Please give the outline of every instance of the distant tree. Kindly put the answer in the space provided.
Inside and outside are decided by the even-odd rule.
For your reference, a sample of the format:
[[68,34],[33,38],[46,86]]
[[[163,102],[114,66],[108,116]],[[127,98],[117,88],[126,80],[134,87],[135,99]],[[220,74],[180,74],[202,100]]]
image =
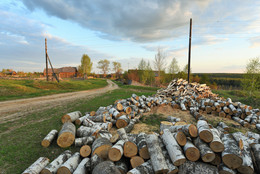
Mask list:
[[164,71],[165,69],[165,62],[166,56],[162,49],[160,48],[159,47],[156,56],[155,54],[154,64],[155,70],[159,71],[158,72],[158,73],[159,83],[161,79],[161,71]]
[[206,84],[209,85],[210,84],[209,77],[207,74],[203,74],[200,80],[201,85],[202,84]]
[[139,70],[145,70],[146,66],[146,63],[144,59],[143,59],[139,62],[138,69]]
[[192,81],[195,82],[199,83],[201,79],[200,78],[197,74],[195,77],[193,77]]
[[93,63],[90,58],[87,54],[83,54],[81,60],[81,64],[78,68],[79,72],[84,75],[84,79],[87,79],[87,75],[91,72]]
[[122,71],[121,63],[117,62],[113,62],[113,69],[115,72],[117,78],[119,78],[120,75]]
[[100,60],[98,63],[98,64],[97,68],[102,69],[100,70],[104,73],[103,74],[105,78],[109,70],[109,66],[110,62],[106,59],[103,60]]
[[258,58],[254,58],[249,60],[248,64],[246,66],[246,71],[242,80],[242,86],[245,91],[249,94],[249,97],[251,97],[255,92],[260,90],[260,61],[259,56]]
[[168,70],[169,74],[172,74],[172,79],[176,73],[177,74],[180,70],[178,63],[176,58],[173,58],[169,66],[168,65]]

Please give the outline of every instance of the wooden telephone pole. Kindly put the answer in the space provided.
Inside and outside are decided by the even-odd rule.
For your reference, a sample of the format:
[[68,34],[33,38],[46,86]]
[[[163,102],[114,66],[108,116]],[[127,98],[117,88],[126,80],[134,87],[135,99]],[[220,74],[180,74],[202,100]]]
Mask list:
[[192,30],[192,18],[190,18],[190,25],[189,40],[189,45],[188,60],[188,83],[190,83],[190,65],[191,51],[191,44]]
[[45,38],[45,50],[46,64],[46,80],[48,81],[49,80],[48,75],[48,60],[47,47],[47,38]]

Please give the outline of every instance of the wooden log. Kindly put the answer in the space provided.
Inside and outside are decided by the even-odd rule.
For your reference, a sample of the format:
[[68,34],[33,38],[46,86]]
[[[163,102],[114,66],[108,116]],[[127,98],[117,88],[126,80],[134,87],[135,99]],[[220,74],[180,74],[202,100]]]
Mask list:
[[126,133],[130,133],[134,127],[134,126],[136,122],[136,120],[135,119],[131,119],[128,125],[125,127],[124,128],[126,132]]
[[182,119],[178,118],[172,116],[168,116],[167,119],[169,122],[177,122],[182,121],[180,120]]
[[91,147],[88,145],[83,145],[80,149],[80,154],[83,158],[88,157],[91,153]]
[[96,114],[96,112],[95,111],[91,111],[90,114],[90,116],[95,116]]
[[[240,147],[242,152],[241,154],[242,158],[243,161],[241,166],[237,168],[238,171],[243,174],[250,174],[254,173],[254,169],[252,160],[250,152],[250,146],[247,140],[247,138],[243,133],[239,132],[234,132],[236,133],[232,133],[233,138],[235,139],[237,143],[240,143]],[[241,143],[242,140],[242,145]]]
[[125,141],[123,140],[119,140],[115,145],[114,144],[110,150],[109,148],[108,154],[108,158],[112,161],[119,161],[121,158],[123,154],[123,148]]
[[230,109],[226,106],[225,107],[224,105],[223,110],[226,114],[229,114],[230,113]]
[[88,173],[88,171],[86,167],[85,168],[86,164],[89,165],[90,165],[90,158],[84,158],[79,164],[76,169],[73,173],[74,174],[84,174]]
[[[100,163],[104,161],[102,158],[101,158],[96,154],[92,156],[90,162],[91,160],[90,167],[89,171],[93,171],[94,168]],[[86,167],[87,168],[88,168],[87,164]]]
[[238,117],[232,117],[233,120],[237,122],[244,127],[249,127],[250,125],[250,124],[243,120]]
[[217,167],[214,166],[206,163],[200,162],[198,162],[186,161],[184,164],[179,167],[179,171],[178,174],[218,174],[218,170]]
[[91,115],[88,114],[86,115],[81,117],[75,120],[75,124],[77,125],[81,125],[85,119],[86,119]]
[[146,139],[146,134],[142,132],[143,133],[138,134],[136,140],[136,144],[138,148],[139,155],[144,159],[149,159],[150,157],[147,146]]
[[199,149],[195,146],[194,145],[191,141],[191,140],[188,139],[186,143],[183,148],[184,152],[185,155],[188,160],[193,161],[197,161],[200,157],[200,153]]
[[219,166],[221,163],[222,162],[221,157],[221,153],[219,154],[220,153],[215,153],[215,159],[209,163],[213,164],[211,165]]
[[117,168],[113,162],[109,161],[105,161],[103,162],[102,162],[97,165],[96,166],[92,172],[92,174],[121,174],[119,170]]
[[247,131],[246,136],[251,139],[256,141],[256,145],[258,143],[260,143],[260,134],[249,131]]
[[178,132],[173,133],[173,135],[177,142],[180,146],[184,146],[186,144],[187,140],[186,136],[185,135],[182,131],[178,131]]
[[94,127],[94,126],[96,123],[90,119],[89,118],[88,116],[87,118],[85,118],[82,122],[83,125],[89,127]]
[[43,169],[42,168],[41,174],[52,174],[57,172],[58,168],[60,168],[61,165],[71,157],[71,151],[67,150],[61,154]]
[[203,120],[198,120],[197,125],[197,127],[200,139],[201,139],[205,142],[209,143],[213,140],[213,136],[211,131],[207,122]]
[[124,112],[128,115],[132,112],[132,108],[128,106],[127,106],[125,107],[124,108]]
[[126,162],[126,160],[121,160],[123,159],[120,160],[116,162],[115,161],[115,165],[117,168],[121,173],[122,174],[126,174],[128,171],[128,166]]
[[30,166],[21,174],[36,174],[40,173],[43,168],[49,163],[49,159],[45,157],[41,157],[39,158]]
[[[180,147],[175,139],[168,129],[165,129],[163,132],[163,134],[161,136],[164,143],[171,159],[173,163],[175,166],[179,166],[185,162],[186,160],[185,156],[183,155],[181,147]],[[151,156],[151,153],[150,154]]]
[[87,118],[95,122],[104,122],[105,124],[106,120],[106,115],[96,115],[98,116],[94,116]]
[[222,160],[224,164],[228,167],[232,169],[236,169],[241,166],[243,161],[240,154],[241,154],[240,148],[239,148],[237,143],[230,134],[224,134],[222,138],[221,139],[223,143],[225,148],[223,152],[222,153]]
[[224,146],[223,143],[220,138],[220,134],[218,130],[215,128],[211,128],[213,129],[210,129],[212,133],[213,137],[213,139],[210,143],[210,148],[215,152],[222,152],[224,150]]
[[227,114],[223,111],[220,111],[219,113],[219,117],[225,117],[226,115]]
[[193,137],[193,138],[198,136],[197,126],[196,128],[196,126],[192,124],[187,124],[189,125],[180,125],[176,126],[172,126],[168,129],[173,133],[178,131],[182,131],[187,137]]
[[114,133],[110,139],[110,142],[114,144],[115,143],[117,142],[119,138],[119,134],[117,133],[115,133],[115,135]]
[[215,158],[215,153],[211,150],[207,144],[198,137],[193,140],[195,146],[199,149],[202,161],[205,162],[210,162],[214,160]]
[[41,145],[44,147],[49,147],[49,146],[53,140],[58,134],[58,131],[56,130],[51,130],[43,140],[42,139]]
[[134,168],[135,168],[139,166],[144,163],[144,159],[142,157],[138,156],[133,156],[135,157],[131,157],[130,162],[130,163],[133,169]]
[[84,145],[90,145],[94,142],[95,138],[96,137],[90,136],[86,137],[78,138],[75,139],[75,145],[76,147],[80,147]]
[[220,164],[218,170],[219,168],[218,172],[219,170],[219,174],[236,174],[237,173],[236,170],[231,169],[227,167],[224,163],[222,163]]
[[260,173],[260,144],[253,144],[251,147],[252,150],[251,153],[252,158],[254,165],[256,173]]
[[124,156],[130,158],[136,155],[138,151],[137,145],[133,142],[129,141],[128,136],[127,136],[124,128],[121,128],[117,130],[118,133],[121,139],[125,141],[123,150],[124,152]]
[[223,122],[219,122],[218,125],[219,126],[225,130],[225,131],[229,131],[229,127]]
[[71,156],[71,151],[67,150],[61,154],[54,160],[44,168],[41,172],[41,174],[55,174],[60,166],[68,160]]
[[65,148],[68,147],[72,145],[75,139],[75,136],[76,128],[74,124],[70,122],[65,122],[62,127],[58,135],[57,142],[58,146],[63,147],[61,148]]
[[260,124],[256,124],[256,128],[259,132],[260,130]]
[[102,130],[98,132],[95,137],[98,138],[102,137],[108,139],[110,142],[110,140],[112,136],[112,135],[109,131],[105,130]]
[[116,126],[118,129],[126,127],[129,123],[130,122],[129,118],[125,115],[123,115],[119,117],[116,122]]
[[116,104],[116,108],[118,111],[122,111],[123,109],[123,105],[119,102],[117,103]]
[[108,157],[108,153],[109,149],[113,146],[112,145],[108,139],[100,137],[101,138],[98,138],[93,142],[92,147],[92,156],[96,154],[101,158],[103,159],[107,159]]
[[173,127],[173,123],[171,122],[165,121],[161,121],[160,124],[160,132],[161,132],[165,129],[169,129],[172,125]]
[[[158,138],[155,134],[150,134],[146,136],[146,141],[148,149],[148,150],[150,157],[153,169],[155,173],[165,173],[169,170],[164,157],[162,153],[162,151],[159,145]],[[170,133],[169,131],[170,136],[172,136]],[[173,137],[171,138],[175,139]],[[177,145],[177,142],[176,143]]]
[[64,123],[68,121],[69,122],[73,122],[77,120],[78,118],[82,116],[81,112],[80,111],[76,111],[74,112],[68,113],[65,115],[63,115],[61,119],[62,123]]
[[151,160],[148,161],[137,167],[133,169],[131,169],[130,172],[129,170],[127,174],[154,174],[154,170],[153,169]]
[[101,129],[97,129],[93,127],[80,126],[77,130],[77,136],[80,137],[95,136],[100,130]]
[[80,161],[80,154],[81,153],[77,152],[75,153],[63,164],[61,166],[57,171],[57,174],[72,174],[74,172],[78,165]]

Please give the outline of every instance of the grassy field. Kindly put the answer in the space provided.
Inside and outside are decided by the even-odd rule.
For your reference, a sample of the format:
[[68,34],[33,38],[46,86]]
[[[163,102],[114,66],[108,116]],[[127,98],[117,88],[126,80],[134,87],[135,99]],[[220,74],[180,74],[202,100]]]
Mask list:
[[107,84],[106,80],[102,79],[79,80],[75,80],[61,81],[60,83],[54,82],[50,82],[39,80],[12,80],[0,79],[0,101],[10,100],[15,99],[28,98],[32,97],[43,96],[53,94],[69,92],[99,88],[106,86]]
[[236,102],[238,101],[245,104],[249,105],[255,108],[260,108],[260,91],[257,92],[254,96],[250,97],[249,97],[241,90],[213,90],[214,93],[218,94],[223,97],[227,98],[231,98],[232,100],[232,101]]
[[[11,122],[0,124],[0,172],[9,174],[10,173],[14,174],[16,173],[20,173],[33,163],[37,159],[41,156],[47,157],[52,160],[65,150],[58,147],[55,141],[51,146],[47,148],[43,148],[40,144],[42,140],[50,130],[55,129],[60,129],[62,124],[60,120],[62,115],[66,113],[78,110],[84,113],[88,111],[96,110],[100,106],[106,106],[112,104],[115,100],[130,97],[132,93],[136,93],[138,96],[143,94],[147,96],[156,93],[156,90],[152,90],[148,88],[143,90],[133,86],[132,87],[128,87],[124,87],[94,98],[89,100],[85,99],[70,103],[64,107],[60,106],[53,109],[50,109],[40,113],[31,114],[24,118]],[[80,150],[74,147],[66,148],[72,151],[78,151]],[[11,131],[8,131],[9,128],[15,129]]]

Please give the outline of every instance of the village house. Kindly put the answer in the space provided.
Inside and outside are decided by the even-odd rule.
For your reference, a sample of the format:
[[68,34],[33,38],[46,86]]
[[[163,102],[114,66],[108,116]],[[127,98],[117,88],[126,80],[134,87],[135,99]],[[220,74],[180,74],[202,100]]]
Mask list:
[[[76,67],[63,67],[61,68],[55,68],[53,69],[55,74],[58,76],[56,77],[63,78],[69,78],[76,77],[78,72]],[[52,76],[53,71],[52,70],[51,68],[48,68],[48,76]],[[43,74],[44,72],[44,76],[46,76],[46,69],[44,69]]]

